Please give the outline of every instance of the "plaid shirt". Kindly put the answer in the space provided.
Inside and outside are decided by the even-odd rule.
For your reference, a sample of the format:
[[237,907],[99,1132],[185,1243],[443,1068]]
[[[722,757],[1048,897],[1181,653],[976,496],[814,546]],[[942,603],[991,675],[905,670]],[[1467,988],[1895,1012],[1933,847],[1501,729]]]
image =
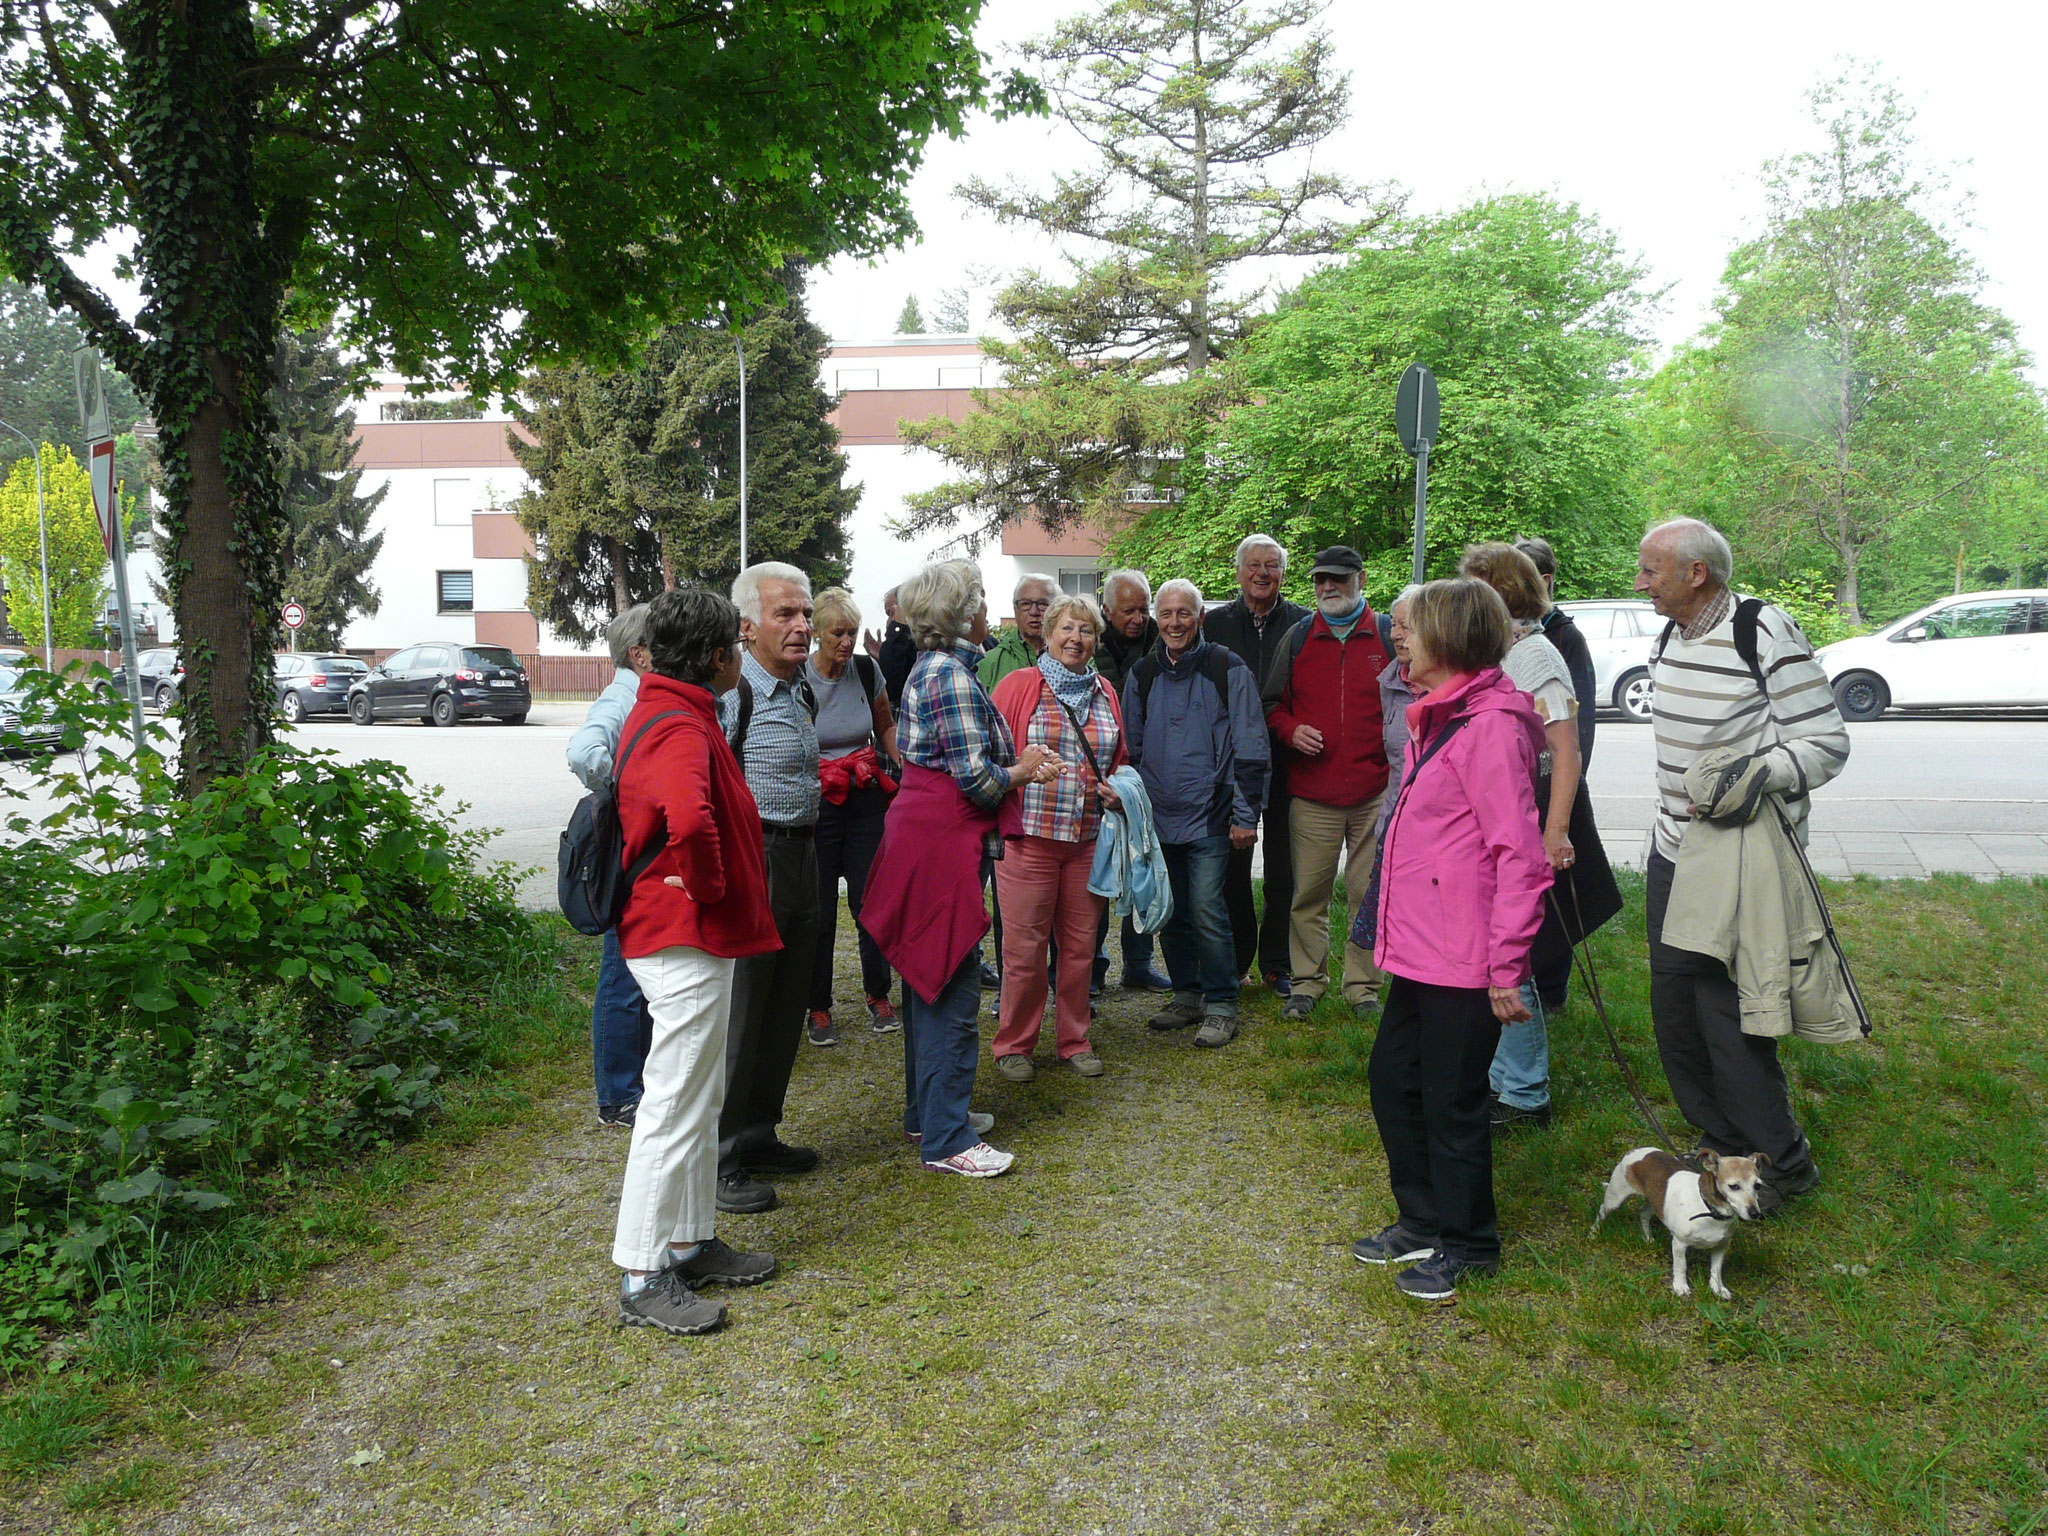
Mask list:
[[980,652],[964,640],[948,651],[921,651],[905,684],[898,720],[898,751],[904,761],[952,776],[970,802],[988,809],[998,807],[1009,790],[1008,770],[1017,757],[1010,730],[974,674]]
[[[1026,726],[1025,744],[1039,743],[1072,766],[1051,784],[1028,784],[1021,792],[1022,829],[1026,835],[1068,842],[1089,842],[1097,836],[1102,808],[1095,791],[1098,773],[1107,778],[1106,765],[1114,758],[1119,740],[1116,719],[1106,696],[1107,686],[1099,677],[1086,714],[1081,717],[1083,742],[1061,702],[1042,684],[1037,704]],[[1092,757],[1094,771],[1086,765]]]

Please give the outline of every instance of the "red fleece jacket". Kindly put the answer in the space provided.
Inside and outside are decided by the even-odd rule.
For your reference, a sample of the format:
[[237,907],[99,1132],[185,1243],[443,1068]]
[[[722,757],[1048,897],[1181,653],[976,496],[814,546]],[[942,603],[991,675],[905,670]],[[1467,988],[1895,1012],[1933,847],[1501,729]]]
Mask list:
[[[1383,791],[1389,778],[1378,678],[1390,660],[1379,636],[1377,621],[1368,604],[1345,642],[1338,640],[1320,611],[1314,614],[1299,654],[1294,654],[1291,635],[1284,639],[1264,687],[1268,725],[1287,750],[1287,791],[1294,797],[1338,808],[1362,804]],[[1324,738],[1321,752],[1305,755],[1291,745],[1299,725],[1313,726]]]

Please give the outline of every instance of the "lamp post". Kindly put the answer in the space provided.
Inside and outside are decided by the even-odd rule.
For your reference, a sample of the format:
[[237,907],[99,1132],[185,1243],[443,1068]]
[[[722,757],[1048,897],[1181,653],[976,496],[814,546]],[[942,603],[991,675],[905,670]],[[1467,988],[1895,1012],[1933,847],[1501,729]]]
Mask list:
[[47,529],[44,502],[44,482],[40,446],[10,424],[0,420],[0,428],[10,432],[28,446],[35,457],[42,593],[42,601],[46,670],[54,670],[51,613],[52,606],[47,549]]
[[747,445],[746,410],[746,375],[743,338],[735,326],[735,341],[739,372],[739,570],[744,571],[747,566]]

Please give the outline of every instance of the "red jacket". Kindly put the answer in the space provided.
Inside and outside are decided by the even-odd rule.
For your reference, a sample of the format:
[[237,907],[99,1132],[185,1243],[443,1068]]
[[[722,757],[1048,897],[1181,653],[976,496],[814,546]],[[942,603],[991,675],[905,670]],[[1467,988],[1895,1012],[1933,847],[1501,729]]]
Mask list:
[[[991,700],[1008,725],[1014,741],[1020,748],[1026,741],[1031,719],[1050,690],[1036,667],[1014,671],[1004,677],[992,692]],[[1116,689],[1101,678],[1101,695],[1107,700],[1116,731],[1116,747],[1107,763],[1098,765],[1105,779],[1130,761],[1124,738],[1123,716]],[[1006,837],[1023,835],[1022,811],[1024,791],[1007,795],[998,812],[999,829]],[[1083,793],[1093,797],[1095,780],[1084,765],[1076,765],[1076,772],[1088,776],[1083,782]],[[1061,716],[1063,733],[1071,731],[1063,712]]]
[[[1370,800],[1384,789],[1389,778],[1378,678],[1389,662],[1372,609],[1366,604],[1347,641],[1339,641],[1319,610],[1311,617],[1303,647],[1295,654],[1291,634],[1283,640],[1263,689],[1268,724],[1287,752],[1286,785],[1291,796],[1334,807],[1351,807]],[[1312,757],[1293,749],[1292,736],[1298,725],[1310,725],[1323,736],[1323,749]]]
[[[624,755],[645,722],[666,711],[682,712],[651,727],[632,749],[617,791],[625,860],[629,865],[659,836],[667,843],[634,885],[618,930],[623,955],[640,959],[674,946],[685,946],[732,959],[770,952],[782,947],[769,906],[761,824],[756,805],[720,727],[712,694],[707,689],[650,672],[642,677],[634,707],[621,728],[619,752]],[[686,883],[681,890],[664,882],[676,874]]]

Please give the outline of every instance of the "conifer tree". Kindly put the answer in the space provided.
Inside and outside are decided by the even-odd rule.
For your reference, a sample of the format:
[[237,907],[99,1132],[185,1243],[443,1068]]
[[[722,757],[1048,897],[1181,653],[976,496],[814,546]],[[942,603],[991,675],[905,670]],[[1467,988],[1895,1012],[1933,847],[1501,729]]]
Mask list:
[[369,523],[389,487],[365,494],[361,490],[362,469],[355,466],[354,408],[359,383],[326,331],[281,333],[275,356],[275,420],[289,530],[285,562],[285,596],[302,604],[308,617],[296,640],[302,649],[339,647],[351,619],[378,611],[380,595],[369,579],[385,535],[369,533]]
[[916,295],[907,295],[896,322],[896,334],[924,335],[928,328]]

